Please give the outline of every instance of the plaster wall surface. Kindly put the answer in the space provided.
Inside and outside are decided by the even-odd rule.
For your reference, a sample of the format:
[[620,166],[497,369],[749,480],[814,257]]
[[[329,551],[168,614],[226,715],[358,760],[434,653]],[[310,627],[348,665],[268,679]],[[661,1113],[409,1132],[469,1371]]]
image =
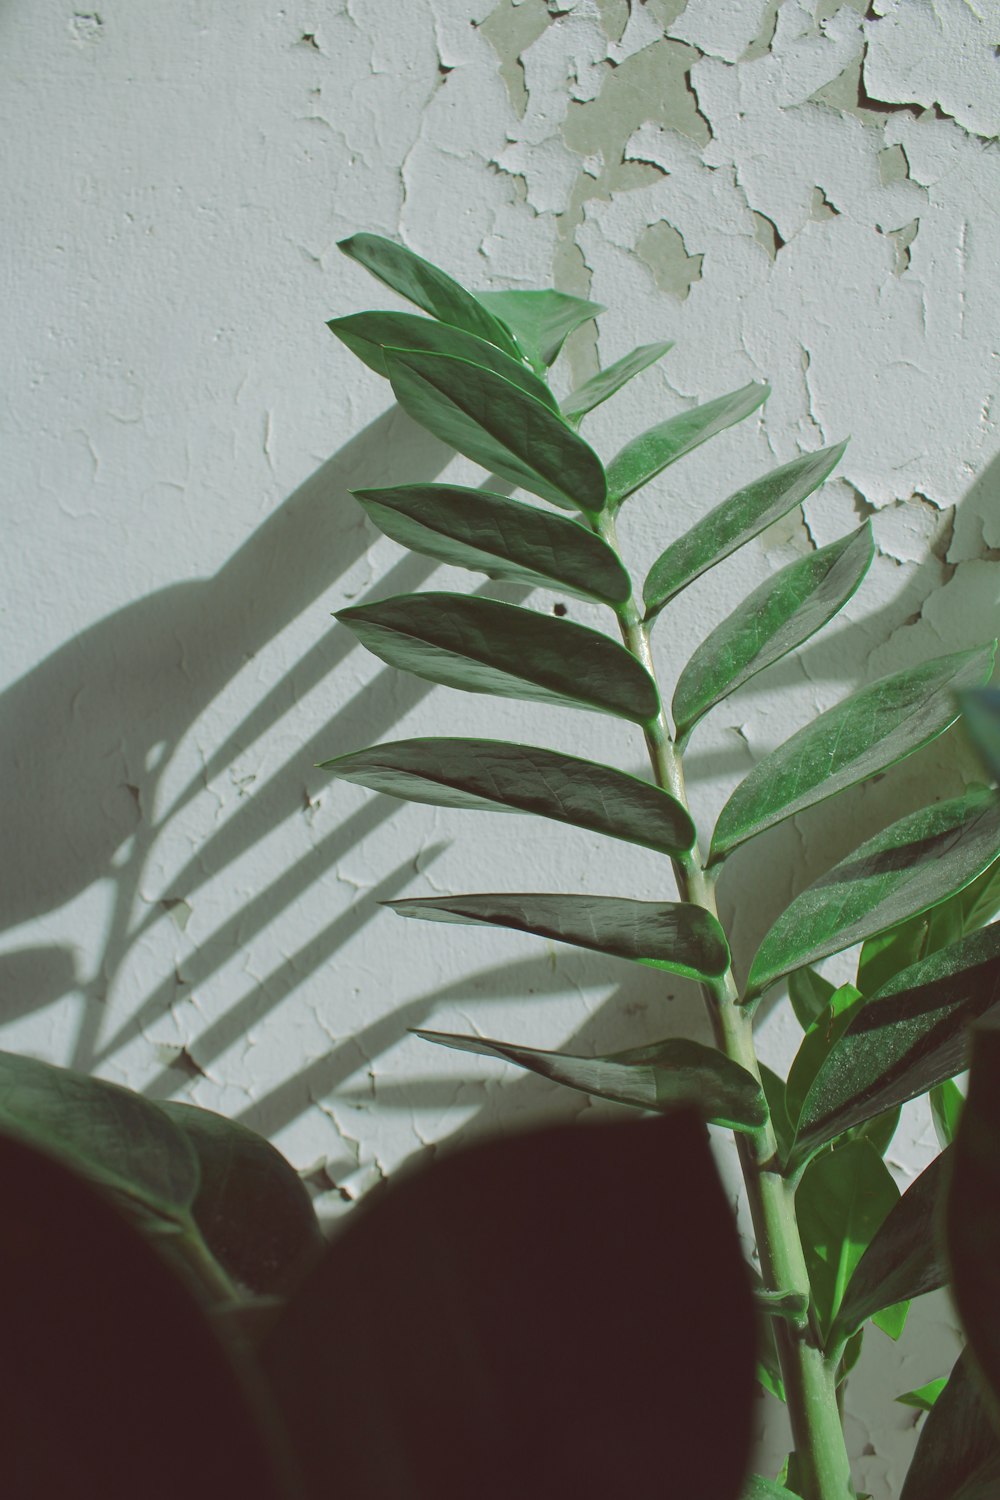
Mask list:
[[[483,479],[394,408],[388,387],[329,336],[325,318],[397,302],[335,248],[359,228],[399,238],[476,290],[553,285],[607,304],[597,327],[575,334],[556,370],[561,392],[642,341],[675,339],[670,355],[587,420],[586,435],[605,457],[653,421],[754,379],[773,384],[764,411],[709,444],[630,503],[622,530],[637,572],[706,509],[758,473],[850,434],[837,478],[668,609],[656,636],[667,680],[752,584],[870,519],[878,551],[867,581],[834,626],[715,710],[692,743],[689,786],[703,829],[758,757],[848,691],[900,667],[993,637],[1000,617],[997,289],[1000,10],[983,0],[725,0],[292,0],[182,0],[158,9],[111,0],[84,12],[68,0],[7,0],[0,13],[6,221],[0,243],[7,308],[0,741],[4,768],[0,1044],[219,1110],[272,1135],[335,1217],[414,1153],[450,1138],[596,1107],[485,1061],[429,1048],[406,1031],[421,1024],[582,1051],[605,1051],[679,1031],[707,1037],[693,985],[512,934],[401,922],[378,903],[406,893],[530,888],[669,898],[660,859],[566,829],[407,805],[332,781],[314,763],[380,739],[439,732],[507,736],[642,769],[639,736],[612,719],[455,693],[385,669],[330,618],[334,609],[427,586],[467,589],[469,577],[403,551],[370,528],[348,490],[426,478]],[[956,731],[888,776],[761,837],[733,859],[720,894],[741,965],[790,895],[878,827],[980,774]],[[847,1405],[857,1482],[879,1500],[897,1494],[913,1439],[913,1414],[891,1397],[943,1372],[956,1341],[945,1300],[925,1299],[897,1347],[873,1331]],[[928,1119],[909,1107],[889,1157],[902,1185],[935,1153]],[[782,1067],[796,1046],[795,1026],[775,1003],[761,1020],[762,1049]],[[536,593],[531,605],[607,629],[596,608]],[[783,1414],[762,1410],[762,1467],[781,1463]]]

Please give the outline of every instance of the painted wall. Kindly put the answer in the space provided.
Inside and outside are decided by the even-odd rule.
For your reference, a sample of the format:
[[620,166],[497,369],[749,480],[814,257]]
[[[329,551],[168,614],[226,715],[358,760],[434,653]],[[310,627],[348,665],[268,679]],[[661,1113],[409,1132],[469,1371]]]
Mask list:
[[[661,668],[670,675],[753,582],[871,518],[879,551],[869,579],[838,625],[715,712],[693,742],[692,798],[704,824],[758,757],[850,688],[920,659],[992,637],[1000,614],[996,317],[1000,16],[963,0],[559,0],[176,0],[168,7],[72,0],[9,0],[0,8],[8,367],[5,402],[2,762],[5,768],[1,1044],[224,1111],[273,1136],[336,1215],[419,1149],[452,1136],[589,1110],[586,1100],[407,1036],[417,1023],[595,1051],[705,1026],[691,985],[513,935],[401,922],[377,904],[403,893],[525,887],[665,895],[656,857],[519,820],[421,810],[330,781],[313,763],[379,739],[438,731],[511,735],[641,768],[637,736],[611,720],[460,695],[385,670],[329,618],[338,607],[423,586],[468,586],[373,533],[348,489],[439,476],[481,480],[393,408],[386,386],[329,337],[325,318],[395,301],[336,251],[336,240],[362,228],[398,237],[476,289],[553,285],[607,304],[598,332],[574,335],[559,376],[563,390],[640,341],[675,339],[667,359],[588,420],[587,436],[606,455],[653,420],[756,378],[774,385],[764,413],[717,439],[629,505],[625,545],[637,566],[748,477],[850,433],[838,479],[691,592],[658,627]],[[955,733],[880,782],[773,832],[733,859],[722,895],[743,960],[791,892],[890,819],[976,774]],[[943,1371],[955,1343],[945,1300],[927,1299],[897,1348],[873,1332],[848,1407],[859,1482],[880,1500],[897,1492],[914,1416],[890,1397]],[[934,1154],[928,1120],[910,1109],[890,1154],[903,1183]],[[794,1026],[773,1006],[762,1023],[763,1046],[780,1066],[795,1046]],[[768,1408],[763,1466],[781,1462],[782,1415]],[[598,624],[597,614],[570,600],[569,618]]]

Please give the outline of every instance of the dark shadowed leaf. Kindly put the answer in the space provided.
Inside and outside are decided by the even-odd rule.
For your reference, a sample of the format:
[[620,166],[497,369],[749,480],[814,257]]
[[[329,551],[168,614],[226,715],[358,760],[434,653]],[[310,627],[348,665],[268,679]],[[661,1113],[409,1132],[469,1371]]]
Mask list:
[[814,1023],[826,1008],[835,991],[835,986],[816,971],[806,966],[788,975],[788,995],[795,1016],[804,1032]]
[[858,967],[858,984],[865,994],[872,994],[899,972],[931,953],[958,941],[964,934],[963,906],[968,888],[964,888],[953,896],[908,921],[893,927],[886,932],[867,940],[862,946]]
[[595,513],[604,507],[607,494],[604,470],[596,453],[559,415],[507,379],[466,361],[439,354],[386,350],[386,365],[395,395],[408,414],[444,442],[481,465],[561,507]]
[[638,347],[625,356],[599,372],[573,391],[561,404],[562,413],[567,420],[578,422],[588,413],[613,395],[636,376],[664,356],[673,346],[673,342],[659,342]]
[[484,339],[430,319],[411,314],[385,311],[370,311],[327,321],[327,326],[353,353],[378,374],[388,377],[384,352],[386,348],[418,351],[451,356],[493,371],[554,410],[559,409],[556,401],[545,383],[523,363]]
[[785,1097],[787,1113],[793,1127],[797,1123],[804,1099],[829,1052],[846,1029],[864,999],[853,985],[845,984],[833,992],[827,1006],[805,1033],[788,1074]]
[[667,602],[700,575],[735,551],[806,498],[827,478],[842,456],[846,447],[844,443],[798,458],[748,485],[725,500],[667,549],[653,566],[643,587],[648,619],[655,616]]
[[446,563],[484,572],[490,577],[567,592],[614,605],[627,601],[631,590],[628,574],[613,550],[600,538],[572,520],[525,503],[480,490],[458,486],[426,484],[353,492],[375,525],[396,542]]
[[540,748],[483,739],[426,738],[383,744],[321,764],[339,777],[397,797],[449,807],[537,814],[674,855],[690,850],[696,832],[689,813],[677,800],[653,785],[615,769]]
[[[969,1351],[965,1351],[958,1359],[943,1389],[928,1412],[900,1496],[900,1500],[995,1500],[1000,1491],[1000,1441],[979,1393]],[[991,1311],[991,1318],[995,1317],[995,1306]]]
[[956,1136],[965,1100],[964,1094],[953,1079],[949,1079],[931,1089],[928,1097],[935,1133],[942,1151],[952,1144]]
[[729,964],[729,950],[719,921],[701,907],[684,903],[654,903],[607,896],[547,894],[490,894],[407,899],[386,903],[401,915],[437,921],[493,925],[527,932],[698,979],[719,977]]
[[603,305],[550,289],[537,290],[518,290],[483,293],[479,296],[480,302],[513,332],[519,344],[538,371],[552,364],[569,334],[605,310]]
[[965,725],[984,762],[994,780],[1000,780],[1000,689],[979,688],[967,691],[960,696],[960,704],[964,717]]
[[747,999],[755,997],[786,973],[849,947],[936,904],[978,876],[1000,853],[1000,795],[989,789],[978,789],[958,798],[935,804],[905,817],[865,843],[795,898],[765,937],[753,961],[747,981]]
[[746,600],[706,638],[680,674],[673,700],[673,714],[679,735],[685,737],[704,714],[756,675],[804,642],[830,620],[854,594],[868,570],[875,552],[869,523],[853,534],[785,567],[749,595]]
[[707,1122],[738,1130],[756,1130],[766,1122],[767,1112],[763,1091],[748,1072],[714,1048],[689,1040],[672,1038],[600,1057],[570,1055],[477,1037],[417,1029],[415,1035],[456,1050],[498,1058],[556,1082],[597,1097],[653,1111],[671,1110],[681,1103],[696,1106]]
[[759,1064],[760,1075],[781,1162],[786,1161],[794,1135],[794,1128],[787,1109],[785,1093],[785,1081],[764,1064]]
[[[662,1489],[667,1454],[671,1489],[704,1500],[734,1500],[750,1458],[755,1314],[732,1213],[711,1159],[704,1127],[694,1111],[682,1110],[657,1119],[551,1128],[452,1152],[398,1182],[353,1214],[310,1281],[296,1294],[264,1350],[265,1364],[314,1493],[369,1500],[510,1500],[517,1495],[606,1500],[621,1493],[624,1464],[630,1491],[653,1494]],[[722,1369],[726,1380],[725,1442],[691,1441],[709,1432],[704,1399]],[[636,1233],[636,1204],[642,1204],[642,1233]]]
[[649,482],[668,466],[709,439],[750,414],[764,402],[770,393],[770,386],[754,382],[736,391],[693,408],[656,425],[629,442],[613,459],[607,470],[608,497],[615,506]]
[[987,678],[992,670],[995,644],[986,647],[955,653],[882,679],[826,711],[759,762],[734,792],[720,814],[711,846],[714,861],[751,837],[896,763],[939,736],[958,717],[954,693],[961,687]]
[[849,1128],[924,1093],[964,1069],[968,1027],[1000,1000],[1000,924],[963,938],[959,944],[928,957],[896,977],[866,1003],[821,1068],[806,1099],[799,1120],[794,1159],[803,1162],[812,1151]]
[[426,593],[399,597],[338,612],[336,618],[349,627],[369,650],[389,664],[436,682],[465,690],[595,709],[644,724],[657,717],[658,701],[656,687],[645,668],[622,646],[602,634],[572,622],[482,598],[443,593]]
[[365,233],[360,233],[339,242],[338,248],[403,297],[441,321],[492,343],[515,359],[521,359],[521,352],[509,331],[477,298],[444,272],[407,249],[381,236]]

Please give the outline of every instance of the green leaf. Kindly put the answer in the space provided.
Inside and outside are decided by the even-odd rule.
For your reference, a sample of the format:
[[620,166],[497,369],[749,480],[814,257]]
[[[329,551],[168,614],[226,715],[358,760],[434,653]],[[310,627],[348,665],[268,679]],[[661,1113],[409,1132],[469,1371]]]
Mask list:
[[885,769],[934,740],[956,719],[955,692],[964,685],[987,678],[992,670],[995,643],[987,647],[952,654],[877,681],[818,717],[760,762],[738,786],[721,812],[713,838],[711,860],[718,860],[747,839]]
[[901,1115],[901,1106],[895,1106],[845,1133],[847,1139],[865,1138],[877,1150],[880,1156],[884,1157],[898,1127]]
[[788,975],[788,995],[795,1016],[803,1030],[808,1030],[824,1011],[835,991],[835,986],[814,970],[806,966]]
[[606,503],[607,493],[605,474],[598,455],[558,414],[500,375],[451,356],[386,349],[386,365],[396,398],[407,413],[441,440],[479,464],[563,508],[599,513]]
[[798,1500],[794,1493],[775,1481],[764,1478],[758,1475],[751,1475],[746,1482],[740,1500]]
[[900,1404],[915,1407],[922,1411],[930,1411],[933,1407],[948,1382],[948,1377],[940,1377],[920,1387],[905,1393],[894,1399]]
[[863,1002],[860,992],[853,985],[845,984],[834,991],[826,1008],[805,1033],[789,1072],[786,1087],[786,1106],[789,1118],[793,1125],[797,1124],[804,1099],[819,1069]]
[[888,1212],[854,1270],[836,1318],[838,1331],[845,1337],[882,1310],[912,1299],[945,1285],[948,1277],[936,1236],[936,1222],[949,1164],[947,1157],[939,1156],[927,1167]]
[[605,309],[602,305],[553,290],[517,290],[481,293],[478,300],[511,330],[536,369],[540,370],[553,363],[566,339],[575,329],[592,320]]
[[370,311],[327,321],[327,326],[353,353],[378,374],[388,377],[384,349],[408,350],[448,356],[466,361],[499,375],[554,411],[558,411],[558,405],[547,385],[518,358],[513,358],[495,345],[460,329],[412,314],[386,311]]
[[781,1162],[786,1161],[794,1136],[794,1128],[787,1109],[785,1094],[785,1082],[765,1064],[759,1064],[760,1075]]
[[608,498],[612,506],[618,506],[630,495],[653,479],[668,466],[712,437],[749,415],[765,401],[770,393],[770,386],[753,382],[736,391],[683,412],[649,429],[628,443],[613,459],[607,470]]
[[1000,863],[987,871],[960,894],[963,913],[963,932],[967,933],[978,929],[990,922],[1000,911]]
[[516,360],[521,358],[521,352],[507,328],[472,294],[438,268],[402,246],[378,235],[360,233],[339,242],[338,248],[403,297],[444,323],[490,342]]
[[994,780],[1000,780],[1000,690],[982,687],[964,692],[960,697],[960,704],[964,717],[965,727]]
[[489,577],[556,590],[614,605],[626,602],[632,589],[628,574],[611,546],[573,520],[485,491],[454,485],[422,484],[352,492],[376,526],[398,543],[447,563],[486,573]]
[[752,678],[804,642],[830,620],[854,594],[868,570],[875,552],[869,522],[851,535],[785,567],[759,587],[703,641],[680,674],[673,700],[673,714],[679,737],[685,738],[701,717]]
[[192,1216],[212,1254],[229,1275],[255,1294],[264,1295],[287,1291],[321,1250],[324,1242],[311,1200],[296,1171],[266,1139],[238,1123],[210,1111],[182,1103],[164,1102],[158,1106],[184,1134],[197,1156],[201,1184],[192,1206]]
[[978,789],[958,798],[935,804],[905,817],[865,843],[795,898],[764,938],[754,958],[747,981],[747,999],[755,997],[788,972],[836,953],[927,909],[971,881],[993,862],[1000,850],[1000,795],[991,789]]
[[504,926],[701,980],[719,977],[729,965],[729,951],[722,928],[714,917],[701,907],[682,903],[651,903],[604,895],[512,894],[455,895],[406,899],[385,903],[401,915],[440,921]]
[[946,1149],[955,1139],[965,1101],[964,1094],[953,1079],[948,1079],[930,1090],[929,1101],[934,1129],[942,1151]]
[[433,681],[470,691],[594,709],[645,724],[656,718],[659,705],[655,684],[643,666],[624,647],[597,632],[564,619],[544,616],[515,606],[480,598],[444,593],[423,593],[345,609],[334,616],[355,633],[366,647],[388,664]]
[[969,1350],[958,1359],[943,1389],[928,1412],[900,1496],[900,1500],[995,1500],[1000,1490],[1000,1442],[978,1390]]
[[566,1054],[476,1037],[418,1029],[414,1033],[422,1038],[459,1051],[496,1057],[556,1082],[593,1096],[652,1111],[670,1111],[680,1104],[695,1105],[707,1121],[734,1130],[754,1130],[766,1123],[766,1106],[762,1090],[749,1073],[718,1050],[690,1040],[671,1038],[605,1056],[593,1057]]
[[884,1162],[866,1141],[852,1141],[836,1151],[819,1156],[808,1165],[795,1194],[795,1206],[812,1292],[813,1307],[821,1337],[827,1341],[851,1275],[882,1222],[899,1198],[899,1192]]
[[844,443],[803,456],[767,474],[727,498],[673,544],[657,560],[645,581],[644,596],[648,618],[652,618],[675,596],[698,577],[748,542],[802,501],[828,477],[846,450]]
[[434,805],[479,810],[533,813],[647,847],[674,857],[688,851],[694,843],[695,829],[689,813],[677,800],[653,785],[615,769],[542,748],[480,739],[426,738],[381,745],[321,764],[338,776],[384,793]]
[[581,421],[582,417],[615,394],[626,384],[665,355],[673,346],[672,340],[639,346],[628,354],[596,374],[572,392],[561,404],[562,413],[566,419],[575,423]]
[[1000,924],[966,937],[960,943],[927,958],[895,978],[866,1003],[821,1068],[803,1105],[793,1161],[803,1162],[810,1153],[849,1128],[920,1095],[964,1069],[967,1027],[1000,999]]
[[894,1341],[898,1341],[902,1333],[906,1323],[910,1305],[909,1301],[903,1301],[881,1310],[872,1315],[872,1323]]
[[938,951],[961,938],[964,933],[963,907],[965,888],[927,911],[863,943],[858,966],[858,985],[865,993],[871,994],[904,969],[932,952]]
[[[862,1349],[865,1330],[860,1328],[847,1342],[842,1356],[838,1364],[836,1375],[836,1386],[839,1391],[850,1372],[858,1362]],[[865,1500],[860,1495],[857,1500]]]

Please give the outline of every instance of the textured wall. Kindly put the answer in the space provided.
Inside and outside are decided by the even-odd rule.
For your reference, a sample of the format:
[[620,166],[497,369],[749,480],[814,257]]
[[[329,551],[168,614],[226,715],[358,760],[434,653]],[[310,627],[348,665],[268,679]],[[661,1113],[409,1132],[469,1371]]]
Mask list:
[[[999,615],[996,319],[1000,15],[966,0],[548,0],[176,1],[164,9],[110,0],[85,13],[64,0],[10,0],[0,9],[5,157],[4,287],[8,294],[3,641],[2,1044],[220,1109],[272,1134],[337,1213],[424,1144],[588,1104],[464,1055],[436,1052],[405,1034],[423,1022],[550,1045],[605,1048],[704,1024],[690,985],[508,934],[401,923],[377,903],[402,893],[530,887],[656,896],[665,890],[656,857],[518,820],[413,808],[329,781],[313,762],[374,740],[424,732],[508,734],[641,767],[637,738],[613,721],[436,691],[384,669],[329,620],[334,608],[422,586],[432,569],[371,531],[347,489],[441,475],[449,455],[393,409],[385,386],[328,336],[325,318],[393,301],[334,248],[360,227],[401,238],[476,289],[554,284],[608,304],[598,332],[575,335],[563,364],[566,385],[651,337],[677,340],[666,360],[588,420],[588,437],[605,454],[663,415],[757,378],[774,385],[765,413],[714,441],[631,504],[625,543],[638,564],[746,478],[851,433],[840,477],[671,609],[657,633],[667,675],[753,582],[871,517],[879,555],[840,624],[717,710],[694,741],[691,787],[706,822],[757,757],[849,688],[913,661],[993,636]],[[955,734],[883,781],[762,838],[733,860],[722,895],[744,955],[794,887],[922,797],[957,788],[973,764]],[[891,1396],[941,1372],[953,1343],[944,1299],[928,1299],[896,1350],[875,1331],[848,1405],[859,1482],[880,1500],[897,1491],[913,1419]],[[934,1151],[925,1117],[910,1111],[890,1155],[905,1181]],[[770,1055],[783,1062],[796,1039],[778,1012],[761,1026]],[[767,1464],[782,1455],[781,1416],[768,1411]],[[455,460],[448,476],[479,481],[479,470]],[[466,576],[439,570],[436,585],[467,587]],[[570,618],[598,620],[572,600]]]

